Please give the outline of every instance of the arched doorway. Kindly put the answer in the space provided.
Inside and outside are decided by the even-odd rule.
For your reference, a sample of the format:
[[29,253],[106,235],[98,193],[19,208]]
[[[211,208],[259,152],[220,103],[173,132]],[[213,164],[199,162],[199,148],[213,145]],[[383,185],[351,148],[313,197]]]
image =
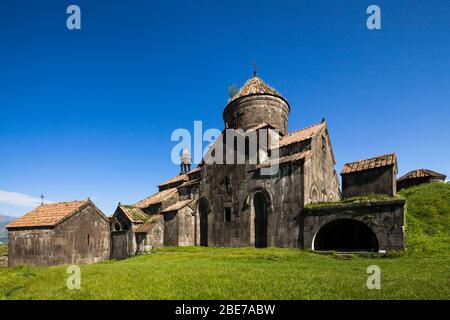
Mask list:
[[208,246],[208,215],[210,210],[208,201],[204,199],[201,199],[199,203],[200,228],[200,245],[203,246]]
[[318,232],[315,237],[314,244],[314,250],[321,250],[352,251],[373,251],[377,252],[379,248],[378,240],[374,232],[365,223],[352,219],[338,219],[325,224]]
[[259,192],[254,195],[253,203],[254,205],[254,223],[255,247],[260,248],[267,247],[267,235],[268,219],[267,210],[269,205],[266,197],[263,192]]

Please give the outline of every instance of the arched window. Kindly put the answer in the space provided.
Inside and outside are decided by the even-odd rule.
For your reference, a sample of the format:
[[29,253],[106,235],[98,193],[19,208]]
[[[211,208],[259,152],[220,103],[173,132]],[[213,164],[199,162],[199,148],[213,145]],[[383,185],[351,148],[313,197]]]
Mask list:
[[310,198],[311,196],[311,203],[318,203],[319,201],[319,197],[317,189],[314,187],[313,186],[311,193]]
[[114,230],[116,231],[120,231],[121,230],[121,226],[117,221],[114,226]]

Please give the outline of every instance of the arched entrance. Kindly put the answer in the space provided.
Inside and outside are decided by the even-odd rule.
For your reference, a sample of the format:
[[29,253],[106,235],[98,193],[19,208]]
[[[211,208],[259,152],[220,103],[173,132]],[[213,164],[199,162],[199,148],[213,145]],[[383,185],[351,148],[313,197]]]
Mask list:
[[254,223],[255,247],[260,248],[267,247],[267,238],[268,216],[268,206],[269,204],[264,193],[263,192],[259,192],[254,195],[253,203],[254,207]]
[[316,234],[314,242],[314,250],[321,250],[352,251],[373,251],[378,252],[379,246],[377,238],[374,232],[365,223],[352,219],[338,219],[325,224]]
[[200,228],[200,245],[203,246],[208,246],[208,216],[210,209],[208,201],[206,199],[202,199],[199,203]]

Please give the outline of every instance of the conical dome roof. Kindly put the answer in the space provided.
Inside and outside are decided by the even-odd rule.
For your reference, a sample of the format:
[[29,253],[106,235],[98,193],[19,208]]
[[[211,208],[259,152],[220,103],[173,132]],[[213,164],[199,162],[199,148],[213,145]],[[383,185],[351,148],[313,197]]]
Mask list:
[[223,112],[223,116],[225,128],[237,129],[237,128],[245,130],[257,127],[265,124],[277,129],[283,134],[287,134],[287,125],[290,108],[288,101],[283,97],[274,89],[268,85],[260,78],[254,74],[252,78],[248,80],[238,92],[229,100]]
[[281,98],[285,100],[276,90],[268,85],[258,76],[254,75],[251,79],[249,79],[231,99],[229,102],[231,102],[245,96],[255,95],[262,94],[266,94],[276,96]]

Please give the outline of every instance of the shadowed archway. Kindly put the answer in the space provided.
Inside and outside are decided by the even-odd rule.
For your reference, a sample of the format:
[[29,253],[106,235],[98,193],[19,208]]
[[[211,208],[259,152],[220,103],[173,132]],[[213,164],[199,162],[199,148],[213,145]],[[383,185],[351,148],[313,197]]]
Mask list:
[[325,224],[316,234],[314,242],[314,250],[321,250],[352,251],[371,251],[378,252],[379,248],[377,237],[370,227],[368,227],[365,223],[352,219],[338,219]]
[[200,229],[200,246],[208,246],[208,217],[210,210],[210,206],[208,200],[204,199],[200,199],[199,204]]
[[267,247],[267,240],[268,218],[268,208],[269,204],[267,200],[266,195],[262,192],[257,192],[254,196],[253,200],[255,217],[254,218],[254,225],[255,233],[254,231],[255,239],[255,247],[260,248]]

